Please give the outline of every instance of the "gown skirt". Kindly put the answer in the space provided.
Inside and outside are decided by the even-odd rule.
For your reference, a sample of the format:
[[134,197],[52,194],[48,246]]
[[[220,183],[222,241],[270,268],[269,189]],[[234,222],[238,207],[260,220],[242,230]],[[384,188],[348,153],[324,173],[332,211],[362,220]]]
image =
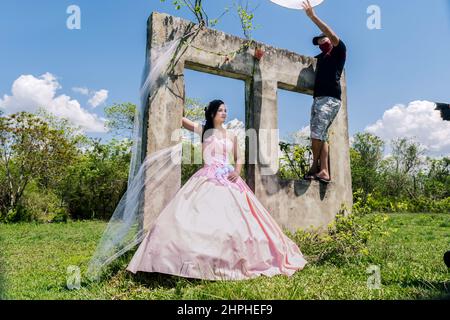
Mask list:
[[211,157],[213,161],[205,165],[191,177],[169,202],[160,214],[135,253],[127,268],[131,273],[144,272],[156,272],[184,277],[211,280],[242,280],[254,278],[262,275],[270,277],[277,275],[291,276],[298,270],[303,269],[307,262],[296,244],[286,236],[243,179],[239,177],[236,182],[229,181],[226,176],[234,169],[227,161],[226,151],[232,149],[232,140],[213,138],[208,140],[219,147],[223,146],[224,153],[218,152]]

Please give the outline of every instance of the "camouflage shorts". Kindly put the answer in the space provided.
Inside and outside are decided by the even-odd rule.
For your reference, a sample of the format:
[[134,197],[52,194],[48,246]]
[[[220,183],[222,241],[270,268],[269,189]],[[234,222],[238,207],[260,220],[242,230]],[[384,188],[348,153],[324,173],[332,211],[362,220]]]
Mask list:
[[341,102],[339,99],[332,97],[316,97],[312,106],[311,113],[310,129],[311,131],[311,138],[323,141],[328,141],[328,130],[335,118],[341,106]]

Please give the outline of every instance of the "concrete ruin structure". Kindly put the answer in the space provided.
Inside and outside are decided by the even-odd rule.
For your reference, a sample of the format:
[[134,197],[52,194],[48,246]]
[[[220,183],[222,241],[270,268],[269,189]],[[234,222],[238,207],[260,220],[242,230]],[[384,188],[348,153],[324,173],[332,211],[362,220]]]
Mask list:
[[[268,141],[268,137],[260,132],[278,128],[277,90],[282,89],[304,94],[311,95],[311,105],[315,75],[316,59],[260,43],[255,44],[265,53],[261,60],[255,59],[255,45],[240,51],[247,40],[217,30],[202,28],[197,34],[187,38],[188,45],[173,63],[173,68],[166,81],[158,83],[149,102],[145,115],[144,154],[146,155],[176,144],[180,141],[172,141],[172,133],[180,128],[183,112],[185,96],[184,69],[188,69],[235,79],[245,82],[245,121],[246,129],[254,129],[257,134],[258,147],[270,143],[278,145],[278,141]],[[352,195],[345,72],[342,77],[342,106],[330,130],[330,171],[333,181],[327,185],[314,181],[292,180],[282,180],[276,172],[269,174],[262,172],[267,169],[267,163],[278,163],[278,153],[260,153],[256,164],[249,164],[248,145],[246,149],[246,182],[280,226],[294,232],[299,228],[324,227],[333,220],[343,204],[351,209],[352,203]],[[195,29],[198,25],[182,19],[165,14],[153,12],[149,18],[148,25],[147,51],[152,62],[159,57],[153,55],[152,48],[158,48],[175,39],[180,38]],[[149,220],[162,210],[173,195],[181,186],[181,166],[163,183],[166,191],[155,197],[145,197],[145,216]],[[299,105],[309,118],[310,106]],[[236,55],[228,59],[222,54],[237,51]],[[226,97],[217,97],[222,99],[226,101]]]

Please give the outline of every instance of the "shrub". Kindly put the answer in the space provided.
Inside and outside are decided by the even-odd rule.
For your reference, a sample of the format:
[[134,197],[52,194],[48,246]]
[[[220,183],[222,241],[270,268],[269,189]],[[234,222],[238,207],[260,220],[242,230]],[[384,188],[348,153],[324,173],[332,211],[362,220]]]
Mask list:
[[368,242],[374,236],[382,236],[388,234],[385,230],[385,223],[388,219],[387,215],[378,214],[374,215],[369,215],[356,211],[350,214],[346,208],[343,206],[336,216],[335,221],[329,224],[325,233],[318,229],[308,230],[299,230],[293,235],[287,232],[292,239],[297,243],[310,262],[315,263],[321,263],[325,262],[336,263],[348,262],[351,259],[368,256],[369,252]]
[[127,182],[129,169],[130,155],[129,149],[131,144],[126,140],[120,141],[112,139],[108,144],[103,144],[97,140],[91,140],[86,143],[87,147],[84,153],[80,155],[76,162],[67,168],[67,173],[62,182],[60,188],[61,197],[68,206],[71,219],[109,219],[127,188]]
[[32,181],[27,187],[19,205],[8,213],[6,218],[6,222],[32,221],[41,222],[48,222],[53,220],[57,216],[61,217],[65,215],[67,217],[67,209],[63,204],[58,196],[50,190],[47,190],[39,187],[35,181]]
[[68,212],[66,209],[60,208],[57,211],[56,209],[54,216],[51,220],[52,223],[67,223],[68,219]]

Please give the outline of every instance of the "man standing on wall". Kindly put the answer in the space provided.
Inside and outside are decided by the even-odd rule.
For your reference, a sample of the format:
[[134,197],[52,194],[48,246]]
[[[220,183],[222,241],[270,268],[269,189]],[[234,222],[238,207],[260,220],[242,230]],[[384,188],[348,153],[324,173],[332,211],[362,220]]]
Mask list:
[[329,169],[329,157],[328,130],[335,118],[341,106],[341,93],[342,93],[340,81],[346,59],[346,47],[333,30],[317,17],[309,1],[303,1],[303,7],[307,15],[317,26],[323,33],[313,38],[313,44],[317,46],[321,49],[322,53],[315,57],[317,61],[316,76],[314,88],[314,101],[312,106],[310,123],[313,157],[313,163],[309,171],[304,178],[308,180],[317,179],[328,184],[331,180]]

